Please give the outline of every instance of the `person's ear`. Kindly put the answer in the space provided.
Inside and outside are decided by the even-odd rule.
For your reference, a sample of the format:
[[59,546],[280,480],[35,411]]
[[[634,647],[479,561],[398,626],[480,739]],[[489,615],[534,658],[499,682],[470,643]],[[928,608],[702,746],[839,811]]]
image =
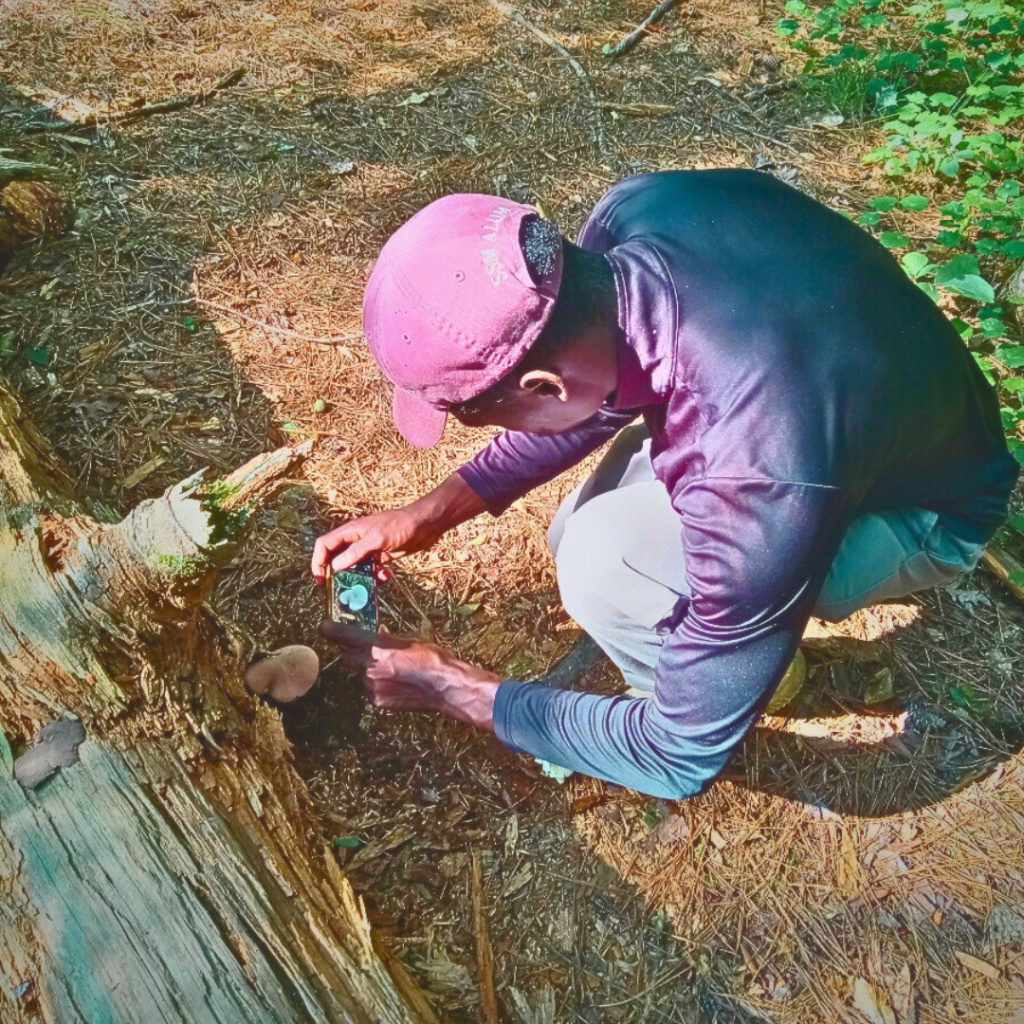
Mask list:
[[522,375],[519,382],[520,388],[532,394],[544,397],[553,397],[562,402],[568,401],[568,391],[564,380],[560,375],[544,370],[530,370]]

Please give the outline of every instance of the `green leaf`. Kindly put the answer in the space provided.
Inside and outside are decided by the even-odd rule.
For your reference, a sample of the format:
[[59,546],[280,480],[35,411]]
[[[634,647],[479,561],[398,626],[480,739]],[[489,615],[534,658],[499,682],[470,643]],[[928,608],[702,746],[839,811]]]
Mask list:
[[867,227],[872,227],[878,225],[881,219],[880,214],[876,212],[867,212],[860,215],[856,220],[857,224]]
[[935,282],[947,290],[978,302],[990,302],[994,300],[995,294],[992,285],[979,275],[965,275],[939,282],[937,273]]
[[777,34],[784,37],[788,37],[794,35],[800,27],[799,22],[791,19],[780,19],[775,24],[775,30]]
[[949,693],[951,698],[955,704],[965,710],[974,710],[976,703],[973,688],[970,683],[965,682],[960,686],[954,686],[949,688]]
[[1006,366],[1011,369],[1016,369],[1024,367],[1024,345],[1004,345],[999,348],[995,354],[998,359]]
[[196,322],[194,317],[191,316],[187,316],[182,319],[182,324],[189,332],[194,332],[196,328]]
[[334,848],[353,849],[357,848],[361,845],[361,841],[358,837],[350,836],[342,836],[334,838],[333,842]]
[[885,231],[879,236],[879,240],[884,247],[891,248],[899,248],[910,244],[911,239],[904,233],[897,231]]
[[1002,253],[1010,259],[1017,259],[1024,258],[1024,240],[1016,239],[1003,243],[1001,248]]
[[991,363],[988,357],[983,356],[977,353],[972,353],[976,363],[989,384],[994,386],[996,382],[991,369]]
[[951,324],[960,336],[962,340],[967,341],[973,336],[974,332],[973,326],[958,316],[951,319]]
[[944,230],[939,232],[936,238],[937,243],[948,248],[958,248],[962,243],[962,235],[958,232]]
[[470,602],[457,606],[455,609],[455,614],[461,617],[468,618],[477,612],[481,606],[481,602]]
[[1009,516],[1007,522],[1010,527],[1019,533],[1024,534],[1024,514],[1016,513]]
[[[1024,390],[1024,377],[1011,377],[1002,379],[1000,386],[1005,390],[1012,394],[1020,395]],[[1021,517],[1023,523],[1024,517]],[[1024,532],[1023,527],[1021,532]]]
[[897,206],[899,202],[898,197],[878,197],[871,200],[870,205],[871,209],[883,212],[888,212]]
[[913,251],[905,254],[901,259],[901,263],[906,271],[912,278],[916,279],[922,275],[931,264],[925,254],[917,251]]
[[977,257],[972,255],[962,254],[954,257],[941,267],[936,274],[935,279],[937,285],[944,285],[948,279],[954,279],[965,276],[979,274],[979,265]]
[[956,176],[960,168],[960,161],[954,158],[947,158],[940,163],[939,167],[939,171],[944,175],[951,178]]
[[928,197],[918,194],[912,194],[902,198],[899,204],[901,208],[917,212],[924,210],[929,204],[930,201]]
[[25,350],[26,359],[32,364],[45,367],[50,365],[51,359],[50,353],[44,348],[38,347],[31,347]]
[[1008,578],[1010,583],[1014,586],[1019,587],[1024,587],[1024,570],[1016,570],[1010,574]]
[[645,808],[644,817],[645,825],[652,830],[658,826],[662,819],[662,814],[656,805],[650,804]]

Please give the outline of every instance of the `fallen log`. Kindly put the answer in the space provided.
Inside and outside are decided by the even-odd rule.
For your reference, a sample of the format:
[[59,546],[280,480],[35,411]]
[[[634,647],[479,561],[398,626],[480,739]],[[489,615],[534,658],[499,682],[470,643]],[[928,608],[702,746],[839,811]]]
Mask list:
[[304,458],[309,446],[268,452],[221,480],[201,472],[112,522],[76,498],[69,473],[27,420],[14,396],[0,383],[0,1018],[7,1024],[223,1024],[368,1023],[427,1024],[436,1018],[400,965],[375,943],[361,903],[329,850],[313,845],[308,799],[277,712],[259,703],[242,681],[253,646],[240,627],[221,618],[205,603],[218,568],[238,550],[256,509]]

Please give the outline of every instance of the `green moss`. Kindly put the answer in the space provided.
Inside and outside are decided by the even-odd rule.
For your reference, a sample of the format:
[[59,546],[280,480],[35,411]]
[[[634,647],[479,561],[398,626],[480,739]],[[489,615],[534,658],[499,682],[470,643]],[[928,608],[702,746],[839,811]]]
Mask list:
[[205,567],[201,561],[193,556],[169,555],[163,554],[158,556],[157,563],[160,569],[167,571],[176,575],[187,576],[195,575],[203,571]]
[[201,486],[199,492],[204,509],[220,508],[226,500],[238,492],[240,488],[236,485],[231,485],[223,480],[216,480]]
[[225,510],[223,506],[228,499],[238,492],[240,488],[236,485],[230,485],[221,479],[201,486],[198,492],[201,507],[209,515],[211,528],[210,545],[211,549],[233,542],[249,523],[251,516],[251,509],[245,506],[231,510]]

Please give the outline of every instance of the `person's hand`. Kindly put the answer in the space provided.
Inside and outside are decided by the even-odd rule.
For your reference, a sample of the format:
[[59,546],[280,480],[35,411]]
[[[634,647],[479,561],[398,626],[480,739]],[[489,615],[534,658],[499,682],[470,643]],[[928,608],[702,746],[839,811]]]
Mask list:
[[433,490],[408,506],[348,521],[318,539],[315,544],[311,565],[312,574],[318,584],[323,585],[328,564],[335,571],[344,571],[368,555],[374,555],[381,564],[432,547],[445,532],[486,510],[483,500],[469,487],[458,473],[454,473]]
[[371,702],[377,707],[389,709],[444,713],[488,730],[493,730],[493,707],[500,676],[461,661],[432,644],[414,639],[369,632],[325,619],[320,628],[321,634],[338,647],[341,660],[350,667],[364,670],[366,691]]
[[381,563],[430,548],[445,531],[435,520],[423,515],[415,505],[401,508],[347,521],[316,540],[311,563],[311,572],[318,584],[324,584],[327,565],[336,572],[350,568],[368,555],[373,555]]

